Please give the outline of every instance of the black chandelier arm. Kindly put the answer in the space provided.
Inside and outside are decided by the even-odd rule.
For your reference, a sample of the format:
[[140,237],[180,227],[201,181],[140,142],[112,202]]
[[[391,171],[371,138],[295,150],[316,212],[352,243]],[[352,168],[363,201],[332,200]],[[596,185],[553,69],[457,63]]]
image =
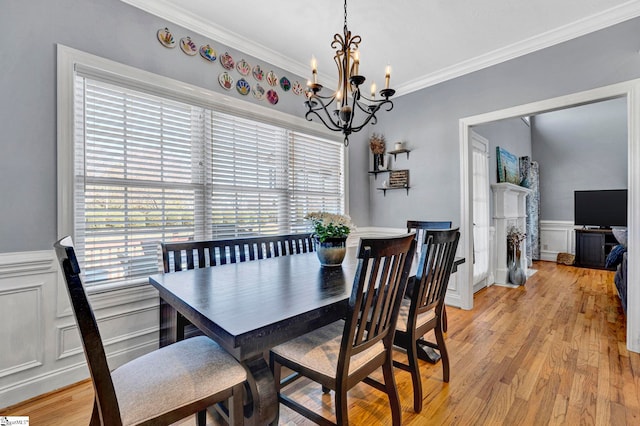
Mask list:
[[[312,121],[312,115],[317,116],[326,127],[333,131],[343,131],[343,127],[340,126],[339,119],[335,120],[332,118],[332,114],[327,107],[331,104],[325,105],[321,101],[317,101],[317,106],[313,107],[308,103],[308,110],[304,117],[309,121]],[[319,114],[318,111],[324,111],[325,114],[328,121]]]

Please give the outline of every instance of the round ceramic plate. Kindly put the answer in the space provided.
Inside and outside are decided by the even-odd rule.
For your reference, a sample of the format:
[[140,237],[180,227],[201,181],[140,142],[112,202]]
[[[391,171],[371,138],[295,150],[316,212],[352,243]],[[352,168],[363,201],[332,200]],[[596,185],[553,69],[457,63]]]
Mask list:
[[262,81],[264,77],[264,73],[260,66],[261,65],[255,65],[253,68],[252,73],[255,79],[259,81]]
[[234,69],[235,63],[233,59],[229,53],[225,52],[220,58],[220,62],[223,67],[228,70],[232,70]]
[[266,97],[267,99],[270,104],[274,105],[278,103],[279,99],[278,95],[275,90],[269,90],[268,92],[267,90]]
[[274,71],[270,71],[267,75],[266,77],[267,81],[270,86],[276,86],[278,83],[278,78]]
[[175,47],[176,43],[174,38],[168,28],[162,28],[164,29],[159,29],[157,33],[157,37],[161,44],[167,48],[171,48]]
[[255,99],[259,100],[263,100],[265,96],[265,89],[258,83],[257,83],[253,86],[252,91],[252,93]]
[[208,44],[200,47],[200,56],[205,59],[209,61],[213,62],[216,60],[217,56],[216,51]]
[[301,95],[304,91],[304,87],[303,86],[299,81],[295,81],[293,84],[292,89],[293,93],[297,95]]
[[220,85],[226,90],[230,90],[233,86],[234,81],[232,77],[226,72],[222,72],[219,76],[218,80]]
[[241,75],[246,76],[251,72],[251,68],[250,64],[243,59],[241,59],[236,65],[237,70]]
[[196,45],[191,39],[188,35],[187,37],[182,38],[180,41],[180,46],[184,53],[190,56],[193,56],[197,54],[198,50]]
[[290,90],[291,88],[291,84],[290,80],[286,77],[282,77],[279,81],[280,83],[280,87],[286,92]]
[[238,93],[244,96],[248,95],[251,89],[250,85],[244,78],[240,78],[237,82],[236,85],[236,89]]

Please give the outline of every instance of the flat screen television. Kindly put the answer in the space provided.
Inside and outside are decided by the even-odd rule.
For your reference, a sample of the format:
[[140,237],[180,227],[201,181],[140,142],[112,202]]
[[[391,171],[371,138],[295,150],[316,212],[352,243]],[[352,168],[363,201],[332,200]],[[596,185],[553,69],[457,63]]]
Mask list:
[[621,189],[617,190],[582,190],[574,192],[574,224],[588,227],[608,228],[616,226],[627,226],[627,189]]

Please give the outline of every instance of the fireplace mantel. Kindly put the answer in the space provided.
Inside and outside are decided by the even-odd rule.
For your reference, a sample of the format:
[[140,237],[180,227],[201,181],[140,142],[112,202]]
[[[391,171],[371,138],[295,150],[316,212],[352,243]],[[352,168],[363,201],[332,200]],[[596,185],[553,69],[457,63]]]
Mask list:
[[[532,192],[530,189],[510,183],[499,183],[491,185],[493,196],[493,206],[496,235],[496,263],[495,284],[509,284],[507,258],[507,233],[509,228],[516,226],[524,232],[526,231],[526,196]],[[521,259],[526,259],[521,266],[527,272],[526,251],[526,243],[522,249]]]

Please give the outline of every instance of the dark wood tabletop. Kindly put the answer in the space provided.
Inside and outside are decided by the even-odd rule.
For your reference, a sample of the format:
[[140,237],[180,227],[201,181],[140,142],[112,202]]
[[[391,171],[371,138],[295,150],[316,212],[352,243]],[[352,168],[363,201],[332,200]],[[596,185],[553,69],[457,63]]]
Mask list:
[[301,254],[178,272],[174,273],[153,275],[149,279],[164,300],[241,361],[262,354],[263,351],[342,317],[350,293],[357,264],[355,249],[350,249],[341,267],[321,267],[315,253]]

